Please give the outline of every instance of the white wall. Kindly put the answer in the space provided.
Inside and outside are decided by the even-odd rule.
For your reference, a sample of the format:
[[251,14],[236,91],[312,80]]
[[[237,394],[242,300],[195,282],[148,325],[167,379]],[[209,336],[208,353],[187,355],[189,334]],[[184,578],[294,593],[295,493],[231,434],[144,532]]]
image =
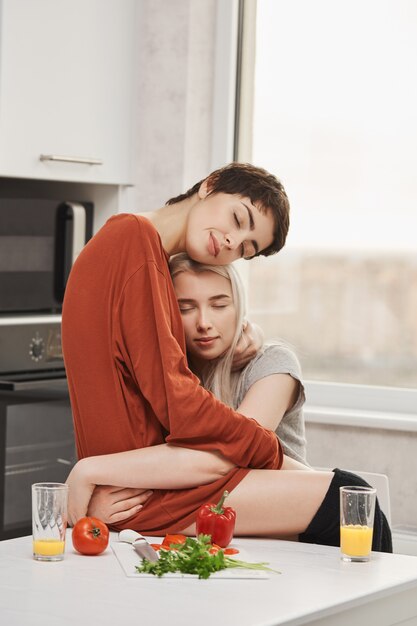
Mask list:
[[132,141],[133,178],[136,185],[127,192],[127,210],[139,212],[159,208],[168,198],[184,191],[210,172],[215,44],[216,0],[139,0],[137,18],[136,80],[134,106],[134,129]]

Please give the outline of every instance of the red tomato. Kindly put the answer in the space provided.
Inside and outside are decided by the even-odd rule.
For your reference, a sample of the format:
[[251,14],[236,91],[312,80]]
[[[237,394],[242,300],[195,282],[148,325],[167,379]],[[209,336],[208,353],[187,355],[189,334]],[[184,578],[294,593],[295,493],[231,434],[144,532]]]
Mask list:
[[212,554],[216,554],[223,549],[218,545],[214,543],[213,543],[209,549],[209,553]]
[[152,548],[156,551],[159,551],[161,548],[161,544],[156,544],[152,543],[150,544]]
[[237,554],[239,553],[239,550],[235,548],[227,548],[224,550],[224,554],[226,555],[230,555]]
[[98,519],[93,517],[84,517],[77,522],[73,528],[72,533],[72,542],[75,549],[83,555],[97,555],[103,552],[106,548],[109,542],[109,531],[105,523]]
[[162,545],[162,547],[167,548],[168,548],[172,545],[170,544],[184,544],[186,540],[186,536],[181,534],[167,534],[163,540]]

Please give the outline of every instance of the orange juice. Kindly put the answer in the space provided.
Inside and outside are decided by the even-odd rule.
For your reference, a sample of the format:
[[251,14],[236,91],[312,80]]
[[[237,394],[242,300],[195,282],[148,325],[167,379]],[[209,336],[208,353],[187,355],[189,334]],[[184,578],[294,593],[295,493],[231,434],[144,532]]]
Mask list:
[[48,557],[49,556],[58,556],[64,553],[65,546],[65,542],[58,539],[39,539],[33,541],[33,553],[36,555]]
[[346,555],[354,557],[359,557],[368,556],[371,551],[372,544],[373,528],[367,526],[355,525],[349,525],[345,526],[341,526],[340,530],[341,544],[341,552]]

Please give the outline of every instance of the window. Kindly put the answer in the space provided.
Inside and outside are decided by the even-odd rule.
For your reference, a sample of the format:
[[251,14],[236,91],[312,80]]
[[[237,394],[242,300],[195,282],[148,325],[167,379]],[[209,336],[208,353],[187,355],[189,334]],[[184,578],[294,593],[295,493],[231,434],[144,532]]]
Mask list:
[[[246,106],[240,109],[238,159],[261,165],[281,178],[289,196],[292,211],[290,232],[285,249],[275,257],[255,260],[247,265],[250,318],[261,325],[268,338],[280,337],[294,346],[301,359],[305,376],[310,379],[398,387],[417,387],[417,4],[411,0],[352,0],[348,3],[329,0],[257,0],[256,21],[245,16],[241,102]],[[246,105],[252,96],[252,106]]]

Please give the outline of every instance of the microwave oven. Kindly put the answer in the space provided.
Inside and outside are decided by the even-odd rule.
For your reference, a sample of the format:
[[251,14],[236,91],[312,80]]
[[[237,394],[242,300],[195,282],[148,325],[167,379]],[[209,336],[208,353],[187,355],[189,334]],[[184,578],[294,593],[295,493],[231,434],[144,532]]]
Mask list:
[[31,313],[61,313],[66,282],[73,263],[86,242],[91,238],[93,230],[93,204],[89,202],[58,201],[46,199],[8,198],[0,197],[0,315]]

